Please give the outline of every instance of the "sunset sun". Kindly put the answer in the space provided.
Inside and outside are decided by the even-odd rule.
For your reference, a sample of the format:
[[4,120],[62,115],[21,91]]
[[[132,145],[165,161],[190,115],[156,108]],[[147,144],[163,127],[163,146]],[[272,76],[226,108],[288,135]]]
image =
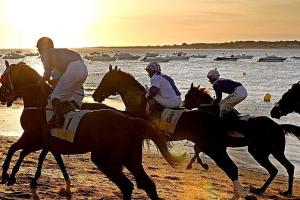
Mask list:
[[6,21],[11,29],[14,29],[18,34],[18,42],[22,45],[34,42],[33,40],[45,35],[55,38],[56,43],[61,46],[68,44],[72,41],[77,41],[77,44],[72,44],[75,46],[80,45],[81,40],[79,39],[87,28],[93,21],[96,16],[99,19],[101,11],[97,5],[96,7],[97,2],[93,0],[81,1],[71,1],[53,0],[49,1],[41,0],[29,0],[25,1],[15,0],[4,1],[5,11]]

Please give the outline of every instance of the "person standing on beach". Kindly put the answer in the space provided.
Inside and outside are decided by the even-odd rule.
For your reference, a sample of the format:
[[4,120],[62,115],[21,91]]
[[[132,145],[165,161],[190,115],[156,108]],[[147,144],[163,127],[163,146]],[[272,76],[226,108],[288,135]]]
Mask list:
[[169,108],[175,108],[180,106],[182,102],[181,99],[181,94],[175,84],[172,78],[171,78],[167,75],[161,73],[161,68],[158,62],[150,62],[145,69],[147,72],[150,79],[151,86],[146,94],[147,101],[148,100],[153,99],[159,104],[164,107]]
[[[216,97],[213,101],[213,104],[218,104],[220,108],[220,116],[222,117],[229,113],[233,111],[237,114],[237,112],[234,108],[235,106],[244,100],[247,96],[247,91],[244,86],[240,83],[229,79],[221,78],[219,73],[217,69],[213,69],[208,72],[207,77],[212,85],[216,95]],[[222,93],[227,93],[228,95],[227,97],[222,100]]]
[[43,64],[44,68],[43,81],[50,81],[51,74],[54,69],[58,71],[62,74],[61,78],[59,79],[55,88],[51,95],[51,100],[54,111],[54,120],[51,120],[49,125],[53,128],[58,128],[63,126],[64,120],[63,114],[61,111],[63,102],[70,101],[74,100],[73,97],[76,92],[81,88],[88,75],[87,67],[79,54],[75,52],[68,49],[62,48],[54,48],[54,44],[51,38],[45,37],[41,37],[37,42],[36,46],[41,56],[41,60]]

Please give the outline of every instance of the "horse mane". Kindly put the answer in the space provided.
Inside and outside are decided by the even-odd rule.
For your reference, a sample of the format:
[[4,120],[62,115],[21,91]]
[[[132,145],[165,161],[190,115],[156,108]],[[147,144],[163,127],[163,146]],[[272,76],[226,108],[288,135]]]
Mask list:
[[119,80],[123,80],[125,84],[126,83],[130,85],[138,88],[139,90],[144,91],[145,91],[145,89],[134,77],[134,76],[127,72],[125,72],[120,69],[115,69],[110,72],[114,73],[117,74],[117,75],[122,77],[123,78]]
[[12,64],[9,66],[10,70],[17,70],[24,71],[24,76],[28,76],[24,78],[29,78],[36,81],[36,80],[40,80],[41,76],[31,67],[25,63],[24,62],[20,62],[16,64]]
[[287,92],[283,94],[281,100],[280,98],[279,103],[282,102],[290,102],[291,100],[295,100],[299,99],[300,95],[299,96],[300,92],[300,81],[296,83],[292,85],[292,86]]

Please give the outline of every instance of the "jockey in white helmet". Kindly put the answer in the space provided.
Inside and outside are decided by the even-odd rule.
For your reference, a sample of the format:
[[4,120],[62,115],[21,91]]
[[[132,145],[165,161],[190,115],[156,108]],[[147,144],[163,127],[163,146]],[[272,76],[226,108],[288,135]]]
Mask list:
[[182,102],[181,99],[181,94],[175,84],[173,80],[173,79],[166,75],[161,73],[161,68],[158,62],[150,62],[145,69],[148,73],[148,75],[150,78],[151,87],[149,89],[146,95],[147,99],[153,98],[157,103],[164,107],[169,108],[175,108],[180,106]]
[[[216,97],[213,101],[214,104],[219,104],[220,110],[220,115],[223,116],[227,113],[234,110],[234,106],[241,102],[242,101],[247,97],[247,92],[244,86],[240,83],[229,79],[221,78],[219,73],[217,69],[213,69],[208,72],[207,77],[208,78],[210,83],[213,85],[213,89],[215,90]],[[222,93],[224,93],[228,94],[228,96],[222,100]]]

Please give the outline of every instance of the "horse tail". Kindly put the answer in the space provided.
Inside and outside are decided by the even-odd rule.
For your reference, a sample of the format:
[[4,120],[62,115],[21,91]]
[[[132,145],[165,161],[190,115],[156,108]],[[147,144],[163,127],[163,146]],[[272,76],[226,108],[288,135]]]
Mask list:
[[285,134],[290,134],[296,137],[300,140],[300,127],[298,126],[293,125],[289,124],[280,124],[280,127],[284,130]]
[[131,128],[140,135],[141,133],[144,139],[151,139],[155,144],[166,160],[172,167],[174,167],[178,165],[184,161],[186,157],[186,153],[183,154],[178,156],[172,155],[168,148],[166,137],[160,133],[161,132],[155,130],[151,123],[150,123],[145,120],[137,118],[131,118]]

